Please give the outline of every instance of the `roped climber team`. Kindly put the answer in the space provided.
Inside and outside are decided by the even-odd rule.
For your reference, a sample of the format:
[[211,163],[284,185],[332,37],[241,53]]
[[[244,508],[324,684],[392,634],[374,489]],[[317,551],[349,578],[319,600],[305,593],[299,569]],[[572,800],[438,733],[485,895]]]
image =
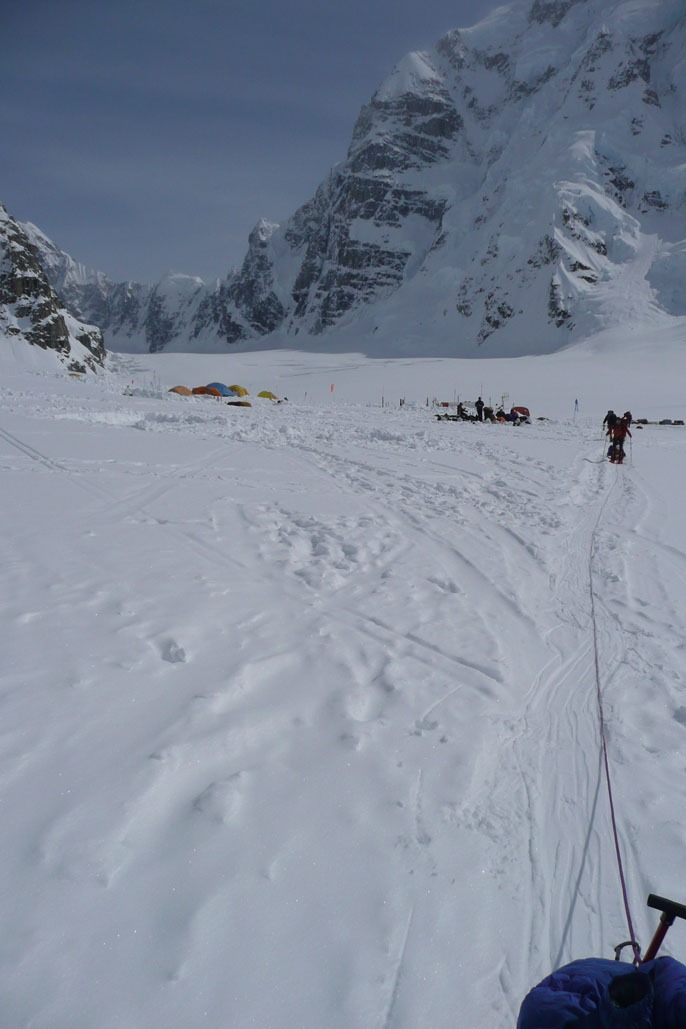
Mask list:
[[607,455],[611,463],[622,464],[625,456],[624,445],[627,435],[632,438],[630,427],[632,420],[632,414],[628,410],[620,417],[610,408],[603,420],[603,427],[607,436],[610,440]]

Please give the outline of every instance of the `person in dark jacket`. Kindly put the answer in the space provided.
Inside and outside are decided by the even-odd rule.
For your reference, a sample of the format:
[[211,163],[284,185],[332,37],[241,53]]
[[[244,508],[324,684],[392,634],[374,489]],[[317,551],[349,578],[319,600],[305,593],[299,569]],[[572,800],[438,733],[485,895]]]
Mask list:
[[481,421],[483,420],[484,403],[480,395],[475,402],[475,406],[478,420]]
[[607,436],[612,439],[612,432],[619,419],[618,417],[612,409],[610,409],[605,416],[602,424]]
[[642,964],[637,968],[626,962],[594,958],[575,961],[553,972],[529,992],[520,1008],[517,1029],[554,1029],[559,1026],[580,1029],[683,1029],[686,1025],[686,966],[670,957],[661,957]]

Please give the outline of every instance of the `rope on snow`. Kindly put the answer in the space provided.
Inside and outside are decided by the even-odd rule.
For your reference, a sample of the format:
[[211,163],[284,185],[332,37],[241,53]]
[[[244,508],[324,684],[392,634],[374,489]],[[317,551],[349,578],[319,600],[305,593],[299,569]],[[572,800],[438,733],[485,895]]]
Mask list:
[[634,964],[640,963],[640,947],[636,940],[630,908],[619,838],[610,769],[602,694],[598,640],[598,632],[595,603],[595,595],[593,573],[593,560],[596,548],[596,537],[601,518],[619,477],[616,477],[600,509],[591,537],[588,566],[595,677],[601,744],[609,802],[615,850],[624,906],[631,945],[634,955]]

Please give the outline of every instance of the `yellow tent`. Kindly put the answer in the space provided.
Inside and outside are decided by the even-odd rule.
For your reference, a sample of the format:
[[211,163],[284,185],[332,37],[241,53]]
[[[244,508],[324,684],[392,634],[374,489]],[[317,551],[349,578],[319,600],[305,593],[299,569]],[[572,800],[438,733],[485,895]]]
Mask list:
[[258,393],[258,397],[265,398],[273,400],[277,400],[278,398],[272,391],[264,390]]
[[228,387],[235,395],[242,396],[240,397],[250,395],[247,389],[239,385],[232,385]]

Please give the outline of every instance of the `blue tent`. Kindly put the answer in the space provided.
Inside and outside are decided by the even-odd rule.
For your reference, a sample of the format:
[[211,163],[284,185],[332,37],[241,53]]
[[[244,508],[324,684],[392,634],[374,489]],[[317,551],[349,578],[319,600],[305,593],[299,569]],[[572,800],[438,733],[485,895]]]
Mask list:
[[212,388],[217,390],[221,395],[226,397],[235,396],[235,392],[231,390],[228,386],[220,382],[214,382],[207,384],[207,388]]

